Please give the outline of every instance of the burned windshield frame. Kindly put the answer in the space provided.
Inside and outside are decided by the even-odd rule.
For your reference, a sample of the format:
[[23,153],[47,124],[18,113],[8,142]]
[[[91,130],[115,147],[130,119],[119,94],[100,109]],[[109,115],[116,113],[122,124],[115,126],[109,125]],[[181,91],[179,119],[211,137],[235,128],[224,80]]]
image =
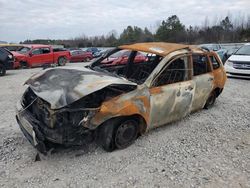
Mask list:
[[[151,56],[146,55],[146,59],[144,62],[140,63],[136,63],[134,64],[135,59],[137,54],[140,54],[144,52],[127,49],[114,48],[116,49],[111,50],[107,53],[92,63],[88,68],[100,72],[105,72],[112,75],[117,77],[118,76],[123,77],[128,80],[129,80],[138,84],[143,84],[151,74],[153,71],[157,66],[159,64],[163,57],[155,54],[155,58],[152,59],[152,53]],[[118,64],[114,65],[110,64],[104,64],[102,63],[105,59],[110,57],[113,54],[123,50],[128,50],[130,51],[130,55],[128,56],[126,64]],[[150,54],[150,53],[145,52],[145,53]]]

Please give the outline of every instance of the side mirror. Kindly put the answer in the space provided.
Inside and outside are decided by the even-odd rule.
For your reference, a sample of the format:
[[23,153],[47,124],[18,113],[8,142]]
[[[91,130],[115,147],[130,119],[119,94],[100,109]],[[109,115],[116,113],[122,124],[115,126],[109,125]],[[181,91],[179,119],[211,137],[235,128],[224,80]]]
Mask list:
[[32,57],[33,56],[32,52],[29,52],[29,56]]

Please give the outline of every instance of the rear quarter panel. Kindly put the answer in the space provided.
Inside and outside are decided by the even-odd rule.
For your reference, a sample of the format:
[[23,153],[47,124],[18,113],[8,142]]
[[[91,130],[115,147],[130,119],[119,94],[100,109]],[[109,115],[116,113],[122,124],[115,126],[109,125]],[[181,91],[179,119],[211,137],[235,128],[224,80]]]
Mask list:
[[70,53],[69,51],[60,51],[58,52],[53,52],[54,59],[54,63],[56,63],[57,62],[59,57],[64,57],[68,59],[66,60],[70,60],[70,56],[71,58]]

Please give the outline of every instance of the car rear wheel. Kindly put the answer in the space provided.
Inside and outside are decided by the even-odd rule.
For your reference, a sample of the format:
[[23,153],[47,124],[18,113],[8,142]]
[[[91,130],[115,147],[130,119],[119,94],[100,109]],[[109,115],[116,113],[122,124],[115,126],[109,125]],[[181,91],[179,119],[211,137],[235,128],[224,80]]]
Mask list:
[[2,64],[0,64],[0,76],[4,76],[6,73],[6,69],[4,65]]
[[214,104],[216,100],[216,93],[213,91],[208,98],[204,107],[206,109],[210,109]]
[[98,135],[98,143],[102,146],[104,150],[110,152],[116,149],[116,148],[121,149],[125,148],[132,144],[137,137],[138,133],[138,129],[139,125],[138,125],[137,121],[136,121],[132,119],[128,119],[126,120],[120,121],[116,121],[112,122],[112,120],[105,123],[101,126]]
[[63,66],[67,63],[67,59],[64,57],[59,57],[58,60],[58,66]]

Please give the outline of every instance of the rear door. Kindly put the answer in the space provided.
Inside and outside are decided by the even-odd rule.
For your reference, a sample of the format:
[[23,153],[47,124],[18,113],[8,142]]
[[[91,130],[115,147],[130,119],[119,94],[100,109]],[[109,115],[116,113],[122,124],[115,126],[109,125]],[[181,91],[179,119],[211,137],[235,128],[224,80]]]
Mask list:
[[195,111],[203,108],[209,96],[212,91],[213,87],[214,77],[212,71],[211,65],[207,55],[203,54],[195,54],[192,56],[193,70],[193,79],[195,83],[195,89],[193,102],[192,107],[192,111]]
[[194,83],[191,77],[191,73],[190,68],[191,64],[191,60],[190,56],[186,55],[186,56],[179,57],[171,61],[160,73],[154,80],[151,88],[150,89],[150,104],[151,108],[150,113],[150,129],[176,120],[181,118],[185,116],[189,113],[191,109],[194,92]]

